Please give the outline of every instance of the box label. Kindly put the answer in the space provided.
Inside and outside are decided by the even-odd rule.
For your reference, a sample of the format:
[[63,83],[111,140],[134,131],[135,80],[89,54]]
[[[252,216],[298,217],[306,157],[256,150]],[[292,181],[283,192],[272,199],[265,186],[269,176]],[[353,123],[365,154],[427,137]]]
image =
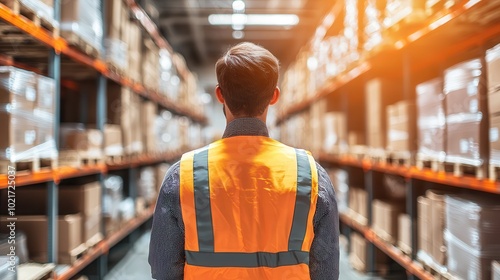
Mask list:
[[27,88],[26,86],[25,96],[26,94],[26,99],[29,101],[35,101],[36,97],[36,92],[34,88],[30,86],[28,86]]
[[479,109],[478,106],[478,100],[476,99],[472,99],[474,100],[471,100],[469,105],[469,109],[471,113],[477,113]]
[[24,140],[25,144],[29,145],[33,145],[36,139],[36,132],[33,130],[26,130],[24,136]]
[[499,129],[497,127],[493,127],[491,128],[490,129],[490,142],[497,142],[499,139]]
[[467,153],[469,149],[468,146],[469,148],[468,140],[466,139],[460,139],[460,152],[463,153]]

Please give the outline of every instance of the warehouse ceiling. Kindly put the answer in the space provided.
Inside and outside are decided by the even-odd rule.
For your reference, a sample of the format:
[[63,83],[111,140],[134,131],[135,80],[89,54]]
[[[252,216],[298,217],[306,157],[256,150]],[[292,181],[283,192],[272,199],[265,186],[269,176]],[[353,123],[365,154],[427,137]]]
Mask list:
[[[283,66],[288,65],[295,57],[300,48],[309,40],[326,12],[329,11],[334,1],[316,0],[238,0],[244,2],[244,10],[234,10],[233,5],[233,0],[152,0],[159,13],[159,23],[161,30],[175,51],[181,53],[186,59],[189,67],[197,67],[212,64],[232,45],[244,41],[250,41],[263,46],[277,56]],[[212,25],[208,16],[215,14],[222,14],[231,15],[235,13],[248,15],[259,14],[276,14],[297,15],[299,20],[297,25],[292,26],[244,25]],[[242,39],[234,39],[242,36]]]

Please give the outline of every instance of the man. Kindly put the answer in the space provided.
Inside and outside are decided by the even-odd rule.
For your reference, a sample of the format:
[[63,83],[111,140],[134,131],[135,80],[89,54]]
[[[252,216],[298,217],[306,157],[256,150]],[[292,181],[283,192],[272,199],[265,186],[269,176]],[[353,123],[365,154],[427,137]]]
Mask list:
[[166,174],[158,199],[153,219],[149,259],[153,278],[160,280],[171,279],[314,279],[339,279],[339,244],[338,213],[334,190],[326,172],[306,151],[289,147],[268,137],[266,118],[268,107],[278,101],[280,93],[278,82],[279,62],[269,51],[251,43],[242,43],[233,47],[216,63],[217,85],[215,91],[217,99],[222,104],[227,123],[223,138],[206,147],[183,155],[181,161],[173,165]]

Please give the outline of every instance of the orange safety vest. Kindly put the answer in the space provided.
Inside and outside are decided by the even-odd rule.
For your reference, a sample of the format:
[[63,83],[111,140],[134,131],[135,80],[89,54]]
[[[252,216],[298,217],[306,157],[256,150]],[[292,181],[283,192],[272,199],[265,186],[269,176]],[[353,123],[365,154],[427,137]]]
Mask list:
[[289,147],[268,137],[256,136],[237,136],[217,141],[204,148],[183,155],[180,165],[180,197],[183,221],[185,226],[185,258],[184,279],[250,279],[254,280],[267,279],[310,279],[309,266],[309,252],[314,237],[313,222],[318,193],[318,176],[315,162],[312,156],[306,151]]

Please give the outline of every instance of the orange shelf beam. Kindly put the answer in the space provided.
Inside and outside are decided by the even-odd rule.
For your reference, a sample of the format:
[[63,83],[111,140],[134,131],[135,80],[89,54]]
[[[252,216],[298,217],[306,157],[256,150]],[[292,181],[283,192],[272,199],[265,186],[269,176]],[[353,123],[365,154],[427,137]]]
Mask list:
[[[101,173],[106,173],[110,170],[118,170],[133,167],[156,164],[165,161],[171,161],[179,159],[184,152],[167,152],[169,153],[164,153],[152,155],[144,155],[132,160],[116,164],[106,164],[82,166],[78,168],[65,166],[59,167],[53,170],[40,170],[42,171],[32,173],[28,171],[19,171],[15,179],[16,186],[21,186],[30,185],[52,181],[58,183],[62,180],[72,178]],[[0,189],[4,189],[8,187],[8,178],[6,174],[0,174]]]
[[319,155],[318,160],[328,162],[349,166],[360,167],[366,170],[372,170],[402,176],[409,179],[416,179],[434,183],[448,185],[461,188],[476,190],[489,193],[500,194],[500,182],[484,179],[480,179],[470,176],[461,176],[457,177],[450,173],[444,172],[436,172],[426,168],[421,170],[413,166],[409,167],[398,165],[379,163],[373,163],[368,159],[360,160],[347,156],[335,156],[322,153]]

